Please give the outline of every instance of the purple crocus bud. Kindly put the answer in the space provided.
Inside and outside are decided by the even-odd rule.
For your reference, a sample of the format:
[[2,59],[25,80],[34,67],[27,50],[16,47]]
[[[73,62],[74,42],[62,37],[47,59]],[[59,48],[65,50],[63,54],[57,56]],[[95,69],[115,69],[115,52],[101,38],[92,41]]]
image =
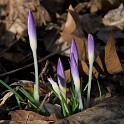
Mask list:
[[93,64],[94,58],[94,39],[92,35],[90,34],[88,34],[88,54],[89,64]]
[[54,81],[50,78],[48,78],[48,80],[51,84],[53,89],[58,96],[61,101],[60,89],[55,81]]
[[80,80],[79,76],[78,67],[73,53],[71,53],[70,58],[70,65],[72,77],[74,82],[75,88],[77,92],[80,91]]
[[70,64],[71,72],[75,87],[75,92],[77,96],[77,99],[79,103],[79,109],[82,110],[83,110],[83,105],[81,96],[80,85],[80,80],[79,76],[78,67],[74,56],[72,52],[71,54],[70,59]]
[[73,37],[72,39],[70,49],[70,56],[72,52],[73,54],[75,59],[78,66],[78,53],[76,43]]
[[29,10],[28,15],[28,32],[30,44],[30,46],[32,50],[33,51],[37,49],[37,42],[36,29],[34,20],[33,15],[31,11],[32,10]]
[[60,58],[58,59],[57,70],[57,76],[59,87],[62,92],[64,98],[66,98],[66,82],[64,68]]

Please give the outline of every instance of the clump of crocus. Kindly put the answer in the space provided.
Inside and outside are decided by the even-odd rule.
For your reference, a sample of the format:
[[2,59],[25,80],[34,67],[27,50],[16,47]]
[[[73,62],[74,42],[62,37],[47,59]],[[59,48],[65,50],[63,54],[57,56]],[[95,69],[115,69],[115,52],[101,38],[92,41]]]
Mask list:
[[89,77],[88,84],[87,97],[87,106],[88,108],[90,103],[90,99],[91,85],[92,75],[92,71],[94,59],[94,40],[92,35],[90,33],[88,36],[88,53],[89,67]]
[[33,55],[34,61],[35,75],[35,80],[34,89],[33,93],[35,101],[39,103],[39,86],[38,73],[38,69],[37,56],[37,52],[36,54],[37,48],[37,40],[36,29],[34,19],[31,11],[29,9],[28,16],[28,33],[29,37],[30,45]]
[[[57,95],[60,100],[61,100],[63,112],[63,114],[65,110],[66,112],[64,116],[72,114],[78,107],[78,110],[83,110],[83,104],[81,94],[80,80],[79,76],[78,67],[78,53],[76,43],[73,37],[72,40],[70,48],[70,63],[71,73],[74,84],[74,92],[72,88],[72,99],[75,101],[71,101],[73,102],[69,104],[72,106],[72,110],[70,113],[70,109],[66,101],[66,82],[64,69],[60,58],[58,59],[57,70],[57,74],[58,84],[51,79],[49,77],[48,80],[51,84],[54,91]],[[76,100],[75,98],[76,96]]]
[[73,80],[75,88],[75,95],[76,95],[79,106],[79,110],[83,110],[83,104],[81,94],[80,80],[78,68],[78,55],[76,43],[74,39],[72,39],[70,50],[70,63],[71,73]]

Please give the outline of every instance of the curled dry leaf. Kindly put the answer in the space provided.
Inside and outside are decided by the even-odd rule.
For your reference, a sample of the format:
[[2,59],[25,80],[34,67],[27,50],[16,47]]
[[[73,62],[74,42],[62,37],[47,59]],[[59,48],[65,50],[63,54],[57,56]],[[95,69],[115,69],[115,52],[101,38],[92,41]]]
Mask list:
[[121,30],[123,30],[124,28],[124,7],[122,3],[118,8],[115,9],[110,11],[105,15],[103,19],[103,23],[107,26],[114,26],[120,29]]
[[22,122],[20,123],[25,123],[30,122],[32,124],[37,121],[41,124],[44,122],[50,123],[48,122],[53,122],[57,121],[57,119],[55,115],[53,114],[50,116],[49,117],[43,116],[31,111],[19,110],[17,110],[15,111],[10,112],[11,116],[11,120],[17,123]]
[[70,4],[67,16],[67,19],[63,27],[64,27],[62,32],[61,33],[61,37],[65,40],[63,41],[67,41],[70,45],[70,43],[73,36],[75,38],[78,50],[79,59],[82,60],[80,59],[85,59],[86,57],[86,52],[85,49],[86,51],[85,47],[86,47],[85,41],[86,43],[85,38],[82,28],[82,27],[80,23],[78,13],[76,13],[73,9],[71,5]]
[[117,54],[115,45],[115,41],[112,34],[110,34],[108,41],[104,49],[102,49],[104,50],[100,52],[99,57],[98,55],[94,63],[94,65],[93,73],[94,73],[97,78],[99,74],[104,74],[102,75],[111,74],[115,74],[123,71],[120,61]]
[[0,99],[0,107],[5,104],[6,100],[7,100],[14,94],[10,91],[6,93],[3,97],[3,98]]

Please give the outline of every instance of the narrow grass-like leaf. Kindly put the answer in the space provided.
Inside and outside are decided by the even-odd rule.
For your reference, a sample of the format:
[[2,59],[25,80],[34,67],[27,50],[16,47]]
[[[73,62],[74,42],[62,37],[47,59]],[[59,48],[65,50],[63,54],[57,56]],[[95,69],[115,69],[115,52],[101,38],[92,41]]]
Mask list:
[[72,90],[71,88],[72,99],[71,97],[72,107],[72,115],[74,113],[78,106],[77,101],[75,94]]
[[100,100],[102,100],[102,94],[100,85],[98,80],[97,79],[98,88],[99,92]]
[[8,90],[15,94],[17,98],[18,97],[22,103],[23,101],[24,103],[24,100],[17,92],[4,82],[1,80],[0,79],[0,83],[5,86]]
[[26,90],[21,87],[18,89],[27,97],[29,101],[35,104],[38,104],[34,99]]
[[65,99],[62,94],[60,94],[62,99],[61,101],[62,105],[62,108],[65,112],[66,110],[66,115],[69,116],[71,115],[71,111],[68,105],[66,100]]
[[15,94],[15,97],[17,101],[18,106],[20,110],[22,109],[20,100]]

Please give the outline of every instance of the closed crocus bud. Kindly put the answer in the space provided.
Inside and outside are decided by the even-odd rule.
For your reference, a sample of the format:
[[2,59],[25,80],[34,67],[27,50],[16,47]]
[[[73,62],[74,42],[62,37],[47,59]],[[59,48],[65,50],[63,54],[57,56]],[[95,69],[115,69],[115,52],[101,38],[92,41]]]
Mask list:
[[74,82],[75,88],[75,92],[77,96],[77,99],[79,103],[79,109],[82,110],[83,110],[83,104],[81,96],[80,82],[80,81],[78,69],[78,67],[74,56],[72,52],[70,58],[70,64],[72,77]]
[[37,42],[36,29],[34,19],[31,11],[29,9],[28,16],[28,32],[30,44],[30,46],[32,50],[34,61],[35,75],[35,79],[34,90],[33,94],[34,92],[34,98],[38,103],[39,101],[39,97],[40,99],[39,94],[39,83],[38,74],[38,70],[37,55],[36,51],[37,47]]
[[48,78],[48,80],[51,84],[53,89],[58,96],[61,101],[61,99],[60,90],[56,82],[54,81],[50,78]]
[[92,35],[90,33],[88,36],[88,54],[89,64],[92,64],[94,60],[94,39]]
[[91,87],[92,73],[93,66],[94,58],[94,40],[92,35],[90,33],[88,36],[88,53],[89,67],[89,75],[88,84],[87,97],[87,107],[91,106],[90,105],[90,101]]
[[32,50],[33,51],[37,49],[37,40],[36,29],[34,19],[31,11],[29,9],[28,16],[28,32],[30,44],[30,46]]
[[80,91],[80,80],[79,76],[78,67],[73,53],[71,53],[70,58],[70,64],[71,72],[74,83],[76,90],[76,91]]
[[72,52],[73,54],[75,59],[78,66],[78,53],[76,43],[73,37],[72,39],[70,49],[70,56]]
[[57,70],[57,76],[59,87],[62,92],[61,92],[64,98],[66,99],[66,83],[65,74],[64,70],[63,65],[60,58],[58,59]]

